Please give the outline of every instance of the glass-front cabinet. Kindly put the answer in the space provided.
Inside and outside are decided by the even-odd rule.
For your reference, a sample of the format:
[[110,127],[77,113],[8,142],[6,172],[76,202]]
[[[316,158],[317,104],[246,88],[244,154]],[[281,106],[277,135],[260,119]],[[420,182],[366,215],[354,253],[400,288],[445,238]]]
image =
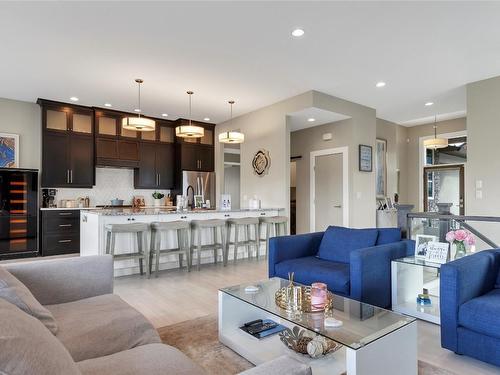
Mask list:
[[440,300],[439,296],[440,280],[440,268],[441,264],[429,262],[425,260],[411,256],[398,259],[392,261],[391,268],[392,290],[392,309],[394,311],[408,315],[440,325]]

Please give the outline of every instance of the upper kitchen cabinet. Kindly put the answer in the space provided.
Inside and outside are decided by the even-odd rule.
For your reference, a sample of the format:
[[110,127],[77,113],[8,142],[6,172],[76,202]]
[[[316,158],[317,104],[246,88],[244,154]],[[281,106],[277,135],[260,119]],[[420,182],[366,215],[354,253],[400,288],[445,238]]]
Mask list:
[[175,168],[175,153],[173,144],[166,144],[147,142],[142,142],[140,146],[140,157],[139,168],[134,169],[134,187],[137,189],[169,189],[174,188]]
[[133,168],[138,167],[139,163],[139,132],[122,128],[122,119],[130,114],[116,111],[95,109],[96,144],[96,166],[126,167]]
[[[177,147],[177,164],[180,171],[186,170],[197,171],[211,172],[215,170],[214,159],[214,154],[215,150],[214,145],[214,131],[215,125],[213,124],[198,122],[192,122],[193,125],[204,127],[204,136],[200,138],[186,138],[176,137]],[[183,125],[189,125],[189,120],[182,119],[178,119],[175,123],[176,126]]]
[[94,118],[92,108],[39,99],[38,103],[42,110],[42,187],[60,187],[91,188],[95,183],[94,146]]

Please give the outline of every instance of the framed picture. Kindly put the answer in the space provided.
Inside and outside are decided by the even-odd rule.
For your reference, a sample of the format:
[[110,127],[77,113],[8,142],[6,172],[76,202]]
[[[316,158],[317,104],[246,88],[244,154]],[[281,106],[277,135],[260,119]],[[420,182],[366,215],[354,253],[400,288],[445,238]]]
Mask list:
[[368,172],[372,172],[372,147],[368,145],[359,145],[359,171]]
[[415,256],[415,258],[426,259],[428,248],[430,242],[437,242],[438,238],[436,236],[428,235],[416,235]]
[[376,197],[387,197],[387,162],[386,164],[387,156],[387,141],[383,139],[376,139],[375,167],[376,177]]
[[203,203],[204,203],[202,195],[194,195],[194,202],[195,208],[203,208]]
[[15,134],[5,133],[0,133],[0,168],[15,168],[19,166],[19,135]]
[[425,260],[430,262],[443,264],[447,262],[449,258],[449,248],[450,244],[446,242],[444,243],[430,241],[427,245],[427,250]]

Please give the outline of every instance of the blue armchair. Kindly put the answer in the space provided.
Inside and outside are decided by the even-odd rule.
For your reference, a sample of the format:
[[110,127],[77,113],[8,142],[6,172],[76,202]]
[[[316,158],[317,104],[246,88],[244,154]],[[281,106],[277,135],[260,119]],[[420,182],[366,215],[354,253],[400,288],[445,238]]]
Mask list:
[[488,363],[500,366],[500,249],[483,251],[446,264],[441,267],[440,292],[441,334],[441,346],[459,354],[467,355]]
[[296,282],[308,285],[314,282],[324,282],[333,293],[341,295],[384,308],[391,308],[391,260],[414,254],[414,241],[401,240],[400,228],[365,229],[353,229],[337,227],[329,227],[327,231],[307,234],[271,238],[269,242],[269,277],[275,277],[288,278],[288,272],[294,272]]

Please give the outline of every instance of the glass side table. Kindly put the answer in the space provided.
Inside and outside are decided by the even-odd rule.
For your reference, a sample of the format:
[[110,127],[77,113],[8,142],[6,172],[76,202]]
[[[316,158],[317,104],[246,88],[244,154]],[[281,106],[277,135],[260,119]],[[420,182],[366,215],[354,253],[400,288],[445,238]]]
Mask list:
[[[441,264],[428,262],[428,261],[410,256],[391,261],[392,299],[392,310],[404,314],[411,316],[437,324],[440,324],[440,300],[439,296],[440,282],[440,270]],[[427,289],[431,300],[431,305],[422,305],[416,302],[419,294],[423,293],[423,289]]]

